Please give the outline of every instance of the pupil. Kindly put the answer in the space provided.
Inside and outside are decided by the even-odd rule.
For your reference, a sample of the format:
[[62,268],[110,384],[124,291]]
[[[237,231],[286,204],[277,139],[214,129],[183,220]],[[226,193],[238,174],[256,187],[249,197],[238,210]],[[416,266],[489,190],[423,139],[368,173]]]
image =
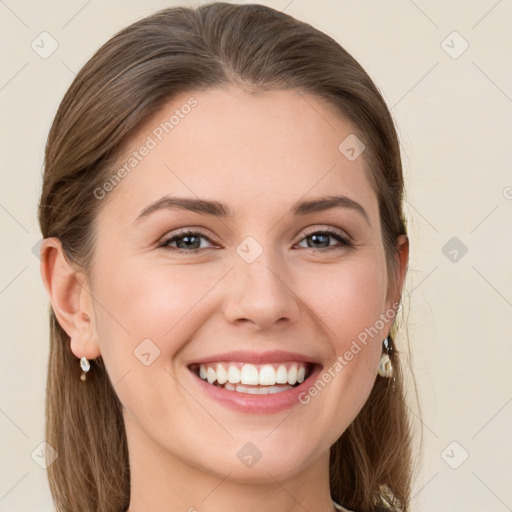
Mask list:
[[[328,247],[328,242],[329,236],[324,234],[317,235],[317,234],[315,235],[311,235],[310,238],[314,241],[318,241],[318,240],[323,238],[326,243],[327,241],[327,245]],[[310,246],[311,248],[311,245]]]
[[[183,241],[183,245],[179,242],[178,241],[178,246],[182,245],[183,246],[186,248],[190,248],[193,243],[191,245],[190,240],[196,239],[197,242],[198,238],[199,237],[186,235],[184,236],[182,236],[181,239]],[[193,248],[198,248],[194,246]]]

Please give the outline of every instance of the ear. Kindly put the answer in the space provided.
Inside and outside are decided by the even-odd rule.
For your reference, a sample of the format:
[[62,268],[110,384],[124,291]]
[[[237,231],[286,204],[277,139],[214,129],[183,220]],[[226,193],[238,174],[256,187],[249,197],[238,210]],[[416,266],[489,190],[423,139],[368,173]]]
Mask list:
[[93,305],[93,299],[84,274],[75,270],[65,257],[60,240],[56,237],[43,239],[40,255],[41,260],[40,269],[43,282],[50,299],[53,310],[60,325],[71,339],[71,350],[77,358],[85,357],[89,359],[94,359],[100,355],[97,333],[95,327],[95,319]]
[[406,276],[408,267],[409,255],[409,240],[407,235],[399,235],[396,246],[397,252],[395,259],[396,271],[396,278],[395,282],[390,284],[388,295],[386,302],[386,311],[391,308],[395,309],[395,314],[397,308],[393,307],[393,305],[399,302]]

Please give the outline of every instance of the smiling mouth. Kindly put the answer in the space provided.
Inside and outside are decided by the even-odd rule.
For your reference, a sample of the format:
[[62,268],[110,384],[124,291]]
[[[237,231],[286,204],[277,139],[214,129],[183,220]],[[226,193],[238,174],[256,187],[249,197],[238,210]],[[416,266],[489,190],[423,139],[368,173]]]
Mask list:
[[279,393],[297,387],[311,375],[316,364],[292,361],[278,363],[256,364],[237,362],[194,363],[188,366],[189,370],[199,378],[211,385],[231,391],[250,394],[270,394]]

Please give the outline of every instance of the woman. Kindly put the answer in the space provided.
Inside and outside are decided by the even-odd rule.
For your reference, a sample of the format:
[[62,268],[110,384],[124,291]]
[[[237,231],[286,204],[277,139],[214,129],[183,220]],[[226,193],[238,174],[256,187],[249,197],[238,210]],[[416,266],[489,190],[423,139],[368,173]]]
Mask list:
[[138,21],[110,39],[79,72],[60,105],[48,138],[39,215],[42,233],[41,274],[52,304],[46,416],[47,441],[59,454],[48,470],[50,488],[58,511],[253,511],[408,510],[411,480],[410,431],[398,353],[394,346],[395,320],[408,263],[408,241],[402,210],[403,182],[399,146],[391,116],[375,85],[357,62],[329,36],[268,6],[217,3],[196,9],[170,8]]

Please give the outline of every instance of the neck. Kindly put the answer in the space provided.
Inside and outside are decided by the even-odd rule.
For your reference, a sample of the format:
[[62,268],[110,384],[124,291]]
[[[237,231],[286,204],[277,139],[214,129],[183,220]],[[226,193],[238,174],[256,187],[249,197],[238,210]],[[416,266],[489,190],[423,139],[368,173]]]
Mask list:
[[334,508],[330,495],[329,484],[329,452],[324,453],[301,470],[284,476],[272,474],[272,470],[263,471],[263,475],[254,481],[239,481],[232,470],[213,472],[193,466],[186,461],[159,446],[125,415],[125,422],[129,449],[131,486],[130,493],[130,505],[127,512],[168,512],[178,510],[186,512],[252,512],[256,510],[270,510],[282,512],[302,512],[306,510],[322,512],[332,512]]

